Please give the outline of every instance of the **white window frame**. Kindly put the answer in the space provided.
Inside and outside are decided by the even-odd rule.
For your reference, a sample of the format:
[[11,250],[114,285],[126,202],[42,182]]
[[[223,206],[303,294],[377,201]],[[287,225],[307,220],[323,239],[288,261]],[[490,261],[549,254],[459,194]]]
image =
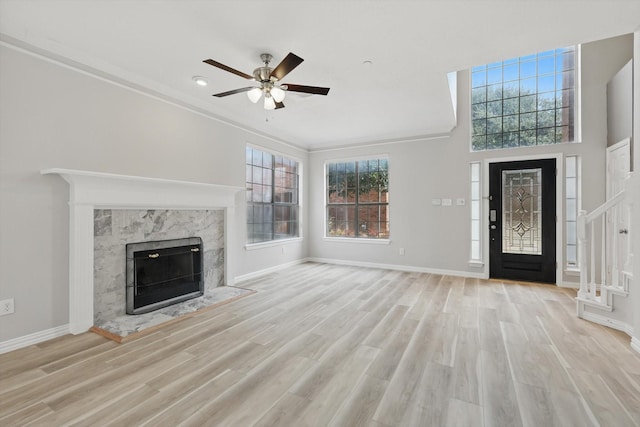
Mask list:
[[[483,260],[482,239],[482,192],[483,188],[482,183],[482,163],[478,161],[470,163],[469,168],[470,195],[469,198],[470,202],[469,206],[470,212],[470,229],[469,266],[479,268],[484,266]],[[474,245],[477,248],[474,250]]]
[[[563,236],[565,240],[564,251],[565,249],[565,263],[564,268],[566,273],[577,275],[580,269],[578,253],[577,228],[577,216],[581,209],[581,157],[577,155],[570,155],[565,157],[565,174],[564,178],[565,192],[564,202],[565,204],[565,233]],[[568,254],[570,246],[575,246],[575,264],[570,264]],[[570,213],[568,207],[571,199],[575,204],[575,211],[573,217],[570,217]],[[571,222],[575,228],[575,234],[571,240],[569,235],[572,227]],[[571,162],[575,163],[571,168],[570,165]],[[570,197],[571,194],[575,194],[575,197]]]
[[[560,142],[548,145],[564,144],[569,143],[582,143],[581,109],[581,45],[577,44],[574,48],[574,97],[573,114],[574,126],[573,133],[574,137],[572,141]],[[540,147],[537,145],[529,146],[507,147],[480,150],[474,151],[472,142],[473,134],[473,122],[472,83],[473,67],[468,70],[469,100],[467,107],[469,112],[469,152],[474,153],[497,151],[508,149]],[[479,66],[490,64],[480,64]]]
[[[248,240],[246,209],[247,204],[245,200],[245,208],[244,212],[245,218],[244,222],[245,226],[245,250],[254,250],[276,246],[284,245],[302,241],[304,238],[304,207],[303,203],[304,175],[304,164],[302,159],[294,155],[258,145],[249,143],[245,143],[245,154],[248,147],[270,154],[278,156],[282,156],[297,162],[298,166],[298,236],[294,237],[265,241],[261,242],[249,243]],[[246,167],[246,159],[245,161],[245,169]]]
[[[348,162],[385,159],[388,164],[388,173],[391,178],[392,168],[390,158],[386,152],[382,154],[374,155],[359,156],[340,158],[334,158],[325,160],[323,166],[323,213],[322,232],[323,240],[330,242],[381,245],[387,245],[391,243],[391,229],[392,213],[391,200],[388,204],[389,239],[381,238],[344,237],[327,236],[327,207],[328,203],[327,196],[328,193],[327,184],[328,163]],[[391,193],[391,179],[389,179],[389,196]]]

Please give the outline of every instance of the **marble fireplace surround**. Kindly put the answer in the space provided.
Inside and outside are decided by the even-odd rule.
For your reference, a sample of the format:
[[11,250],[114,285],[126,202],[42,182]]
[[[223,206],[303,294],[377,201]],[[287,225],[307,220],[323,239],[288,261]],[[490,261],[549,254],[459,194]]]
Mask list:
[[88,331],[94,323],[94,209],[191,209],[195,210],[224,209],[224,274],[226,285],[230,285],[228,277],[233,277],[232,257],[228,255],[233,252],[235,223],[235,196],[245,188],[240,187],[132,176],[56,168],[40,170],[42,175],[52,174],[60,176],[70,184],[69,199],[69,330],[71,334],[78,334]]

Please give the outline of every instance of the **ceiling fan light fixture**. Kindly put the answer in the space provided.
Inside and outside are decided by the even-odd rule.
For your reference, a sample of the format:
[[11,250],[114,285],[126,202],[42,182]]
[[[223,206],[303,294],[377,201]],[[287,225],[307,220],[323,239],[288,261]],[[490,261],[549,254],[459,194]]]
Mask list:
[[193,76],[192,79],[196,84],[203,87],[208,85],[208,80],[205,78],[201,76]]
[[262,92],[261,88],[256,87],[248,91],[247,94],[248,98],[254,103],[257,103],[261,96],[262,96]]
[[264,109],[269,110],[274,110],[276,106],[274,98],[269,94],[265,94],[264,103]]
[[284,100],[285,96],[285,91],[281,88],[277,86],[274,86],[270,91],[270,93],[273,98],[275,102],[281,102]]

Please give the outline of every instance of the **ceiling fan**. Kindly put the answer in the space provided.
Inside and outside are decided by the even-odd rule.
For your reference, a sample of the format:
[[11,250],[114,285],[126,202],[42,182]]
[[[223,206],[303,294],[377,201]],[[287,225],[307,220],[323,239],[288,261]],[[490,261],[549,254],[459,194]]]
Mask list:
[[253,76],[237,70],[211,59],[204,60],[203,62],[231,73],[235,74],[248,80],[253,80],[259,83],[259,87],[251,86],[219,93],[212,95],[218,97],[224,97],[238,93],[247,92],[247,95],[253,103],[257,103],[262,96],[264,96],[264,109],[269,110],[284,108],[283,99],[284,101],[286,91],[297,92],[320,95],[327,95],[331,88],[293,84],[284,84],[280,82],[285,76],[303,62],[303,59],[290,52],[274,69],[269,66],[273,55],[266,53],[261,54],[260,57],[263,62],[263,66],[256,68],[253,72]]

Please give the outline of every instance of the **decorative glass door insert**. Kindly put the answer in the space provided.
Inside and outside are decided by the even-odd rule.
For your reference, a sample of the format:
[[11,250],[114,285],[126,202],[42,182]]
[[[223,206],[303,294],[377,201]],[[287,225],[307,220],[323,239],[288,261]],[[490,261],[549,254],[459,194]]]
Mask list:
[[514,254],[542,255],[542,217],[541,213],[542,199],[542,168],[534,169],[508,170],[502,170],[502,235],[503,239],[502,252]]

